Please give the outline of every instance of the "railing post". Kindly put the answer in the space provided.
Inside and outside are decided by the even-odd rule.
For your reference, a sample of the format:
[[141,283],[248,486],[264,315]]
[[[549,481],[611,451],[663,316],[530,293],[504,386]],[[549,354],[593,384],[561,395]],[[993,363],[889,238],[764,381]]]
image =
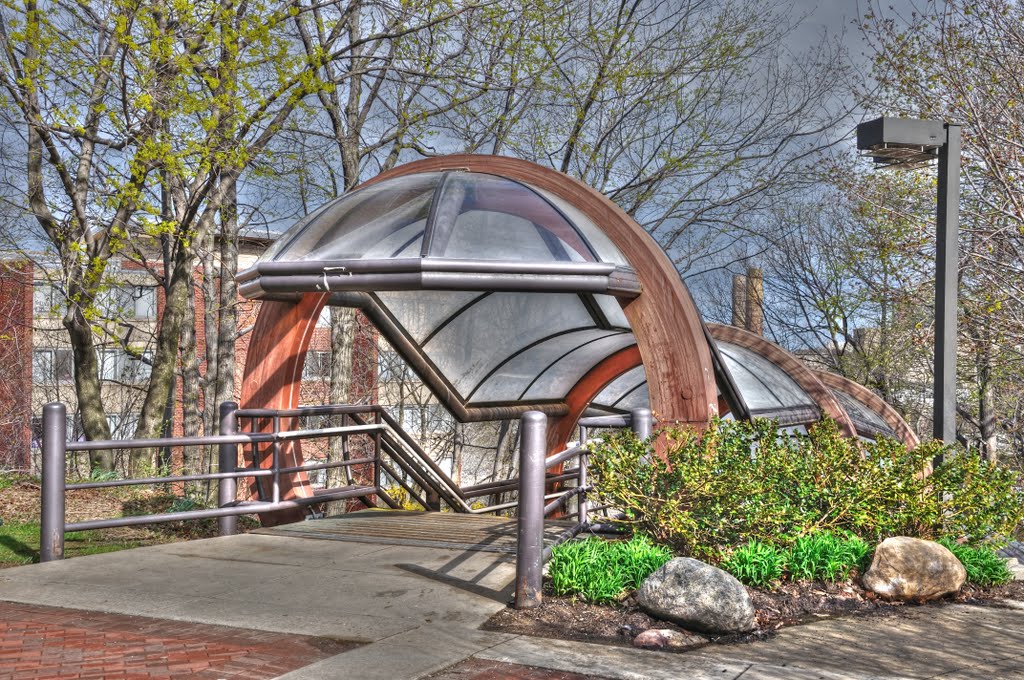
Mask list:
[[542,584],[546,437],[546,416],[538,411],[530,411],[522,414],[520,428],[520,447],[519,496],[515,608],[520,609],[538,607],[542,600]]
[[580,489],[577,499],[578,523],[585,526],[589,520],[589,511],[586,487],[589,483],[588,478],[588,471],[589,455],[586,447],[589,434],[587,426],[580,426],[580,439],[579,443],[582,449],[578,461],[578,479],[577,484]]
[[281,431],[281,420],[279,415],[274,415],[272,419],[275,438],[272,444],[271,469],[271,502],[276,503],[280,502],[281,498],[280,477],[280,463],[281,443],[276,437]]
[[379,411],[375,411],[374,416],[374,424],[379,427],[374,433],[374,487],[380,491],[382,482],[381,470],[382,448],[382,440],[380,427],[382,423],[382,419]]
[[[232,435],[237,434],[237,421],[235,412],[238,408],[238,403],[227,401],[220,404],[220,418],[219,435]],[[229,444],[221,443],[219,447],[219,472],[236,472],[238,453],[237,444]],[[237,483],[237,478],[220,478],[218,488],[218,507],[224,507],[236,501]],[[237,516],[218,517],[218,529],[221,536],[233,535],[237,533]]]
[[645,440],[651,436],[653,428],[653,418],[651,410],[647,408],[635,408],[631,410],[631,429],[638,439]]
[[43,410],[41,493],[40,556],[41,562],[63,559],[64,554],[66,471],[66,409],[63,403],[56,402],[45,404]]

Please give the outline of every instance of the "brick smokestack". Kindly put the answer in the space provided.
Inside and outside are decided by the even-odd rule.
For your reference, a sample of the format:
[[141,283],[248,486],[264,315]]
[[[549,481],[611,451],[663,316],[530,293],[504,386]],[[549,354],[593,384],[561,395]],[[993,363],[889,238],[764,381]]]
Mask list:
[[733,275],[732,282],[732,316],[731,325],[741,328],[746,328],[747,300],[747,277],[741,274]]
[[764,329],[763,290],[763,276],[761,268],[749,267],[747,271],[746,280],[745,315],[746,329],[759,335],[763,335]]
[[745,329],[763,336],[764,326],[763,301],[763,274],[760,268],[748,267],[746,274],[733,276],[732,283],[732,325]]

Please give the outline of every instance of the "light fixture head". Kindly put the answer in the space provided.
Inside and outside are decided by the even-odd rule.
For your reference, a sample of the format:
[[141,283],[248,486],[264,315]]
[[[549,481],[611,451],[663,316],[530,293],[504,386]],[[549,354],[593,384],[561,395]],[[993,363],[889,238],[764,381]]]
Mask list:
[[862,123],[857,126],[857,147],[863,156],[871,157],[876,164],[891,167],[912,168],[921,167],[938,158],[939,151],[946,142],[946,126],[942,121],[902,118],[883,117]]

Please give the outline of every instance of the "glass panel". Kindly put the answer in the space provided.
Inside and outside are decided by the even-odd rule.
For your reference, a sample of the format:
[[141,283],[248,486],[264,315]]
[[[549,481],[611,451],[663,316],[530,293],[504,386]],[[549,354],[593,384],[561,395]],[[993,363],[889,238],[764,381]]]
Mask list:
[[539,344],[517,355],[504,364],[469,396],[470,400],[477,403],[518,400],[520,396],[541,371],[572,350],[586,343],[611,335],[616,332],[599,329],[588,329],[557,336]]
[[620,409],[628,411],[634,408],[645,408],[649,407],[649,388],[645,381],[643,385],[625,395],[615,406]]
[[261,257],[260,261],[281,260],[327,260],[406,257],[418,257],[424,228],[440,173],[424,173],[387,180],[350,193],[329,203],[292,227]]
[[562,398],[591,368],[616,351],[635,344],[635,339],[631,333],[620,333],[580,347],[560,360],[553,366],[544,371],[533,385],[523,396],[524,400]]
[[642,383],[646,383],[646,378],[645,371],[643,366],[638,366],[622,374],[610,383],[599,393],[598,397],[594,399],[594,403],[606,406],[617,407],[617,402],[625,396],[629,392]]
[[615,297],[607,295],[593,295],[594,299],[604,315],[612,327],[619,328],[630,329],[631,327],[629,322],[623,311],[621,306]]
[[816,407],[814,400],[783,370],[767,359],[745,348],[725,342],[718,342],[719,349],[727,368],[735,381],[742,397],[752,411],[795,407],[804,405]]
[[595,262],[596,258],[577,230],[549,203],[528,187],[510,180],[478,173],[452,173],[446,181],[433,225],[429,256],[443,258],[546,262]]
[[616,264],[621,266],[632,267],[625,257],[604,233],[601,228],[581,211],[568,202],[543,189],[531,187],[558,208],[576,227],[582,234],[601,261]]
[[424,351],[462,396],[473,389],[488,372],[518,350],[549,335],[562,331],[593,326],[592,318],[578,297],[572,294],[516,293],[495,293],[484,298],[455,318],[424,345]]
[[890,435],[894,434],[892,428],[874,411],[865,404],[842,390],[830,390],[850,417],[858,429],[868,429]]
[[435,329],[460,309],[483,294],[478,292],[419,291],[397,291],[393,292],[378,292],[376,296],[384,306],[406,330],[416,342],[423,342],[430,334]]

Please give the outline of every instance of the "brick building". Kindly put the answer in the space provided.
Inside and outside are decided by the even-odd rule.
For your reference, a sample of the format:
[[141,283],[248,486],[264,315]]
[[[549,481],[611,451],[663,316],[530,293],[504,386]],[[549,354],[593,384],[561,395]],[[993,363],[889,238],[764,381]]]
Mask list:
[[[62,322],[66,301],[58,283],[58,269],[49,267],[44,260],[6,259],[0,265],[0,469],[38,470],[42,405],[56,400],[65,403],[68,411],[67,438],[74,441],[82,436],[74,382],[72,349]],[[114,283],[103,292],[98,303],[101,318],[96,324],[103,329],[96,337],[105,412],[113,439],[133,438],[148,384],[155,336],[164,309],[164,291],[136,261],[118,259],[108,263],[108,276]],[[352,386],[350,397],[352,401],[375,402],[380,392],[377,380],[407,372],[389,352],[377,352],[377,335],[361,314],[356,315],[352,348]],[[331,361],[330,319],[326,312],[314,332],[303,375],[302,396],[304,404],[328,403]],[[236,298],[239,336],[236,342],[235,395],[237,400],[249,344],[249,333],[257,317],[260,303],[240,298]],[[195,350],[200,362],[200,374],[205,375],[206,338],[202,289],[195,289]],[[245,239],[240,243],[239,268],[249,267],[267,245],[266,239]],[[172,433],[183,434],[183,388],[179,370],[175,391]],[[408,423],[418,404],[403,408],[400,401],[395,411]],[[201,282],[201,269],[195,271],[196,282]],[[127,345],[142,361],[125,351]]]

